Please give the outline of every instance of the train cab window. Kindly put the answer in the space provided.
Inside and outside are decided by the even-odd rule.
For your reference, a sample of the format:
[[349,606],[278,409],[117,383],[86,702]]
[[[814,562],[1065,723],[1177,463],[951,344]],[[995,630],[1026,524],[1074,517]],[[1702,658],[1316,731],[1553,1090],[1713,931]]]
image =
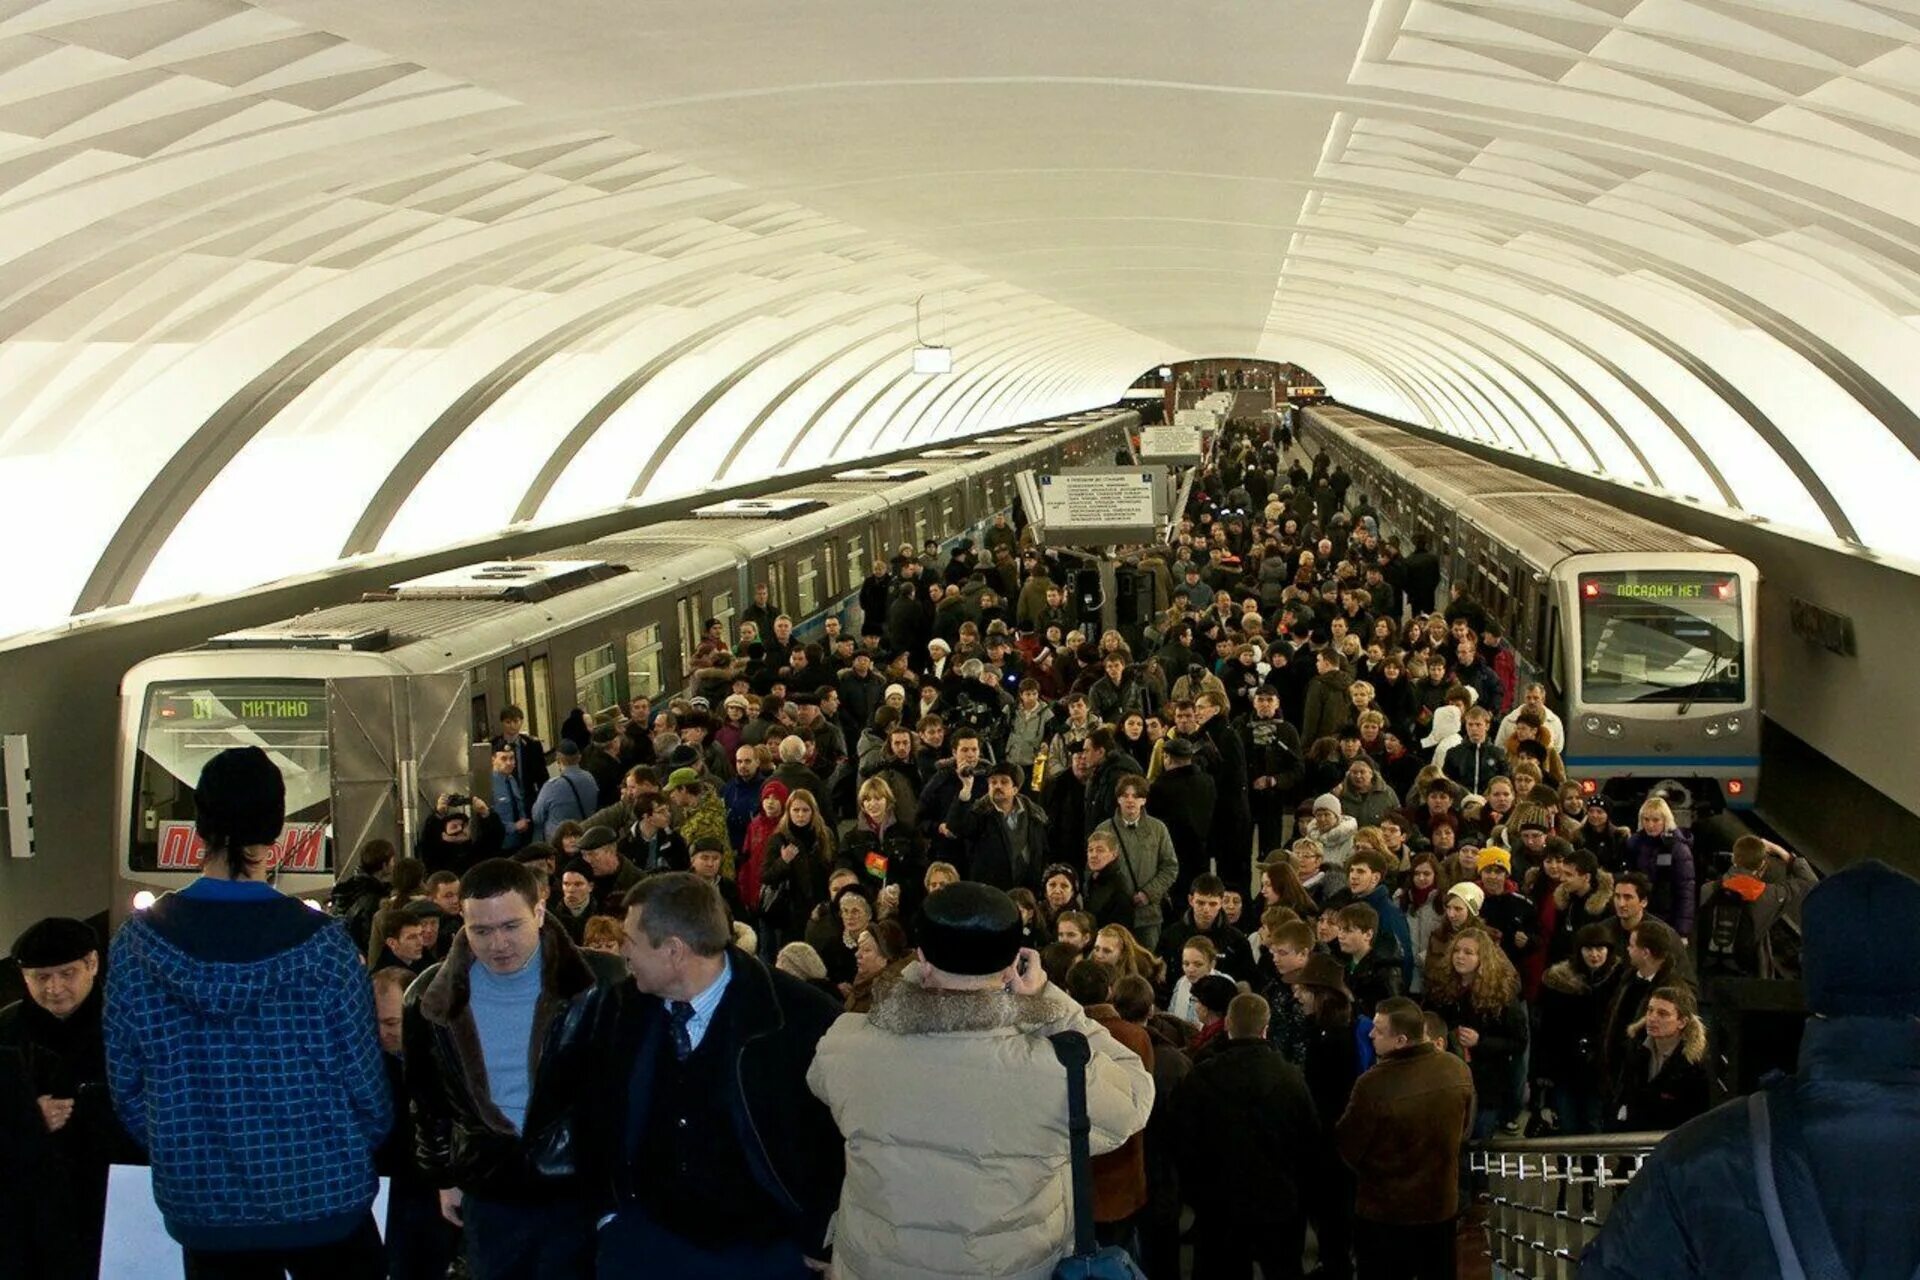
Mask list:
[[845,564],[845,579],[844,590],[850,592],[863,582],[869,568],[866,558],[867,554],[867,539],[860,535],[851,535],[846,539]]
[[722,633],[721,640],[730,647],[733,641],[733,620],[735,613],[732,592],[722,591],[712,594],[709,616],[720,623]]
[[665,687],[663,664],[664,647],[660,637],[660,627],[656,624],[649,624],[629,633],[626,640],[629,697],[645,696],[651,699],[659,697]]
[[809,617],[818,611],[820,599],[820,577],[817,558],[812,555],[798,558],[795,565],[797,612],[801,617]]
[[1737,703],[1746,700],[1743,606],[1740,579],[1729,573],[1686,570],[1635,570],[1579,574],[1576,587],[1579,604],[1580,696],[1586,703]]
[[547,655],[532,657],[529,664],[529,677],[531,688],[531,704],[526,708],[529,714],[529,733],[547,742],[554,741],[555,722],[552,717],[552,687],[551,662]]
[[128,871],[198,871],[204,849],[194,829],[194,790],[203,767],[216,754],[230,747],[259,746],[271,753],[286,785],[286,826],[279,846],[283,870],[303,872],[332,871],[330,750],[327,683],[318,679],[245,679],[160,683],[148,687],[135,754]]
[[591,649],[575,657],[573,663],[575,705],[586,709],[597,718],[615,712],[620,705],[617,660],[614,646],[610,644]]

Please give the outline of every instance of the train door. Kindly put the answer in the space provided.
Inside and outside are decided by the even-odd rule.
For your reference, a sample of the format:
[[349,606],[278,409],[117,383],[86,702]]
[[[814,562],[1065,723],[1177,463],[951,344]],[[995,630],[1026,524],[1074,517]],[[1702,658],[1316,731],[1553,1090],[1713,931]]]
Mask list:
[[439,794],[468,792],[473,778],[470,755],[468,681],[464,673],[398,676],[341,677],[326,681],[333,839],[340,870],[348,870],[347,860],[370,839],[386,838],[402,849],[412,849]]
[[700,595],[696,594],[679,597],[676,603],[677,646],[678,664],[678,687],[684,687],[690,681],[694,665],[694,654],[698,641],[698,630],[701,607]]

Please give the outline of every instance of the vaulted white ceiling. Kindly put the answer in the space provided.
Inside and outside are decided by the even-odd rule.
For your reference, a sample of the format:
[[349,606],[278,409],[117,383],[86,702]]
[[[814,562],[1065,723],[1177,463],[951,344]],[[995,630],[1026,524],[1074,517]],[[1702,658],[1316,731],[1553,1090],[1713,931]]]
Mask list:
[[[1920,424],[1920,0],[1255,0],[1169,5],[1133,0],[773,3],[769,0],[265,0],[20,0],[0,6],[0,489],[31,536],[0,633],[122,603],[235,588],[362,554],[404,551],[1110,400],[1145,366],[1189,355],[1253,355],[1305,363],[1345,400],[1546,459],[1919,558]],[[954,376],[910,373],[915,332],[955,348]]]

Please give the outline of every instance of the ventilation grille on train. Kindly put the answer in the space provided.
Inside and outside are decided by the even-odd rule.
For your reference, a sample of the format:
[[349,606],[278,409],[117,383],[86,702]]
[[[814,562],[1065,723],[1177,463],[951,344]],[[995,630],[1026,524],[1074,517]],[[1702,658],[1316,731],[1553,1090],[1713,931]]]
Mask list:
[[941,448],[926,450],[921,456],[925,458],[948,460],[976,460],[991,456],[991,450],[975,448]]
[[763,519],[788,520],[823,509],[829,504],[816,499],[796,498],[763,498],[759,499],[736,499],[697,508],[693,514],[700,519]]
[[600,561],[554,561],[497,561],[468,566],[399,583],[385,591],[369,593],[362,599],[373,600],[439,599],[444,600],[493,600],[527,603],[545,600],[625,571],[625,567]]
[[203,646],[212,649],[275,649],[381,651],[388,647],[389,633],[385,627],[351,627],[301,626],[295,622],[282,631],[270,628],[235,631],[214,636]]
[[1686,549],[1681,542],[1702,546],[1707,545],[1584,497],[1561,492],[1549,494],[1517,496],[1502,502],[1503,510],[1571,553],[1586,552],[1672,552]]
[[833,479],[837,481],[858,482],[896,483],[923,478],[929,474],[924,468],[900,467],[876,467],[872,468],[859,468],[835,473]]

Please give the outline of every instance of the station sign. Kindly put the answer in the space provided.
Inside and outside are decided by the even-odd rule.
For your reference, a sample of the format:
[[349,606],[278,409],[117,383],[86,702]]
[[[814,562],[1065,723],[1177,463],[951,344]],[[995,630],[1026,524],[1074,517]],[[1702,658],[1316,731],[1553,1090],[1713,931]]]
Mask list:
[[[1159,425],[1143,428],[1140,434],[1139,457],[1144,460],[1180,464],[1194,464],[1201,460],[1203,449],[1202,430],[1176,422],[1172,425]],[[1182,412],[1178,417],[1188,417],[1188,412]],[[1210,420],[1211,415],[1201,415]]]
[[1085,467],[1040,474],[1036,477],[1043,539],[1049,545],[1098,545],[1149,541],[1159,535],[1167,520],[1169,477],[1165,466],[1147,465],[1136,467]]

